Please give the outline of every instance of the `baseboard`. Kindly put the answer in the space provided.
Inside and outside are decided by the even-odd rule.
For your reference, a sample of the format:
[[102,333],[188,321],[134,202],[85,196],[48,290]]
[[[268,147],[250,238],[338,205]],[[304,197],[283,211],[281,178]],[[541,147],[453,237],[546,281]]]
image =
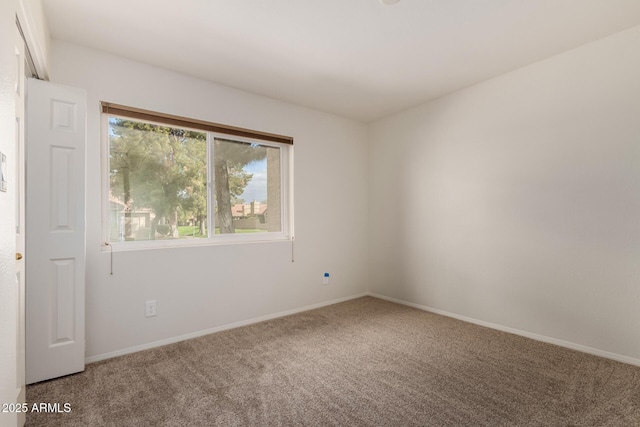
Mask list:
[[141,351],[175,343],[202,336],[218,332],[249,325],[294,314],[319,308],[370,295],[366,292],[363,293],[319,303],[276,313],[227,324],[166,339],[144,344],[85,358],[85,363],[88,364]]
[[640,359],[630,357],[562,340],[509,327],[464,316],[438,309],[374,293],[368,291],[367,295],[384,300],[415,308],[425,311],[453,318],[474,324],[524,337],[543,342],[556,345],[578,351],[632,365],[640,366]]

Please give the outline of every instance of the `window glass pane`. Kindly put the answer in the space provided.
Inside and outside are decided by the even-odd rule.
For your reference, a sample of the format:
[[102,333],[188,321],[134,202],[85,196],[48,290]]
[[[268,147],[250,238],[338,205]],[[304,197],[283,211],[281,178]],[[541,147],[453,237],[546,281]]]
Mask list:
[[109,116],[109,161],[110,165],[109,180],[110,185],[109,202],[110,241],[181,239],[207,237],[207,162],[206,133],[152,124],[145,122]]
[[215,137],[213,145],[213,158],[215,205],[215,234],[281,232],[282,228],[281,207],[280,148],[260,144]]

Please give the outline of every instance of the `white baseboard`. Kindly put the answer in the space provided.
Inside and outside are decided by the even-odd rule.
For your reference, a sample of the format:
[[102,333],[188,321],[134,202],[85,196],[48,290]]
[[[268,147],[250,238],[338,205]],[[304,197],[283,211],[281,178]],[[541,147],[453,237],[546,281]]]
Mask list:
[[116,351],[93,356],[86,358],[84,363],[88,364],[149,349],[179,342],[218,332],[236,328],[319,308],[366,296],[370,296],[403,305],[429,312],[453,318],[470,323],[548,343],[628,364],[640,366],[640,359],[630,357],[538,334],[517,329],[460,315],[431,307],[413,303],[371,292],[363,293],[276,313],[223,325],[216,327],[162,340],[131,347]]
[[358,298],[369,295],[366,291],[363,293],[319,303],[285,311],[227,324],[166,339],[144,344],[123,349],[112,352],[97,355],[85,358],[85,363],[88,364],[120,356],[158,347],[183,341],[214,333],[244,326],[286,316],[323,307]]
[[509,327],[468,317],[438,309],[370,292],[367,295],[384,300],[415,308],[425,311],[461,320],[470,323],[505,332],[521,336],[543,342],[556,345],[574,350],[633,365],[640,366],[640,359],[630,357],[562,340]]

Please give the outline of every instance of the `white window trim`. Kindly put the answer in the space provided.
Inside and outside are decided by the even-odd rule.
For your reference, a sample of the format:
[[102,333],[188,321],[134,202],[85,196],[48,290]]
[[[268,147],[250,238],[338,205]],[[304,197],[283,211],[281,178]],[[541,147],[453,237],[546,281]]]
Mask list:
[[[184,247],[214,246],[219,245],[292,241],[294,237],[293,230],[293,145],[275,143],[268,141],[195,129],[183,128],[207,134],[207,179],[209,207],[207,218],[207,228],[210,232],[215,230],[214,219],[214,206],[215,202],[213,164],[213,138],[218,137],[234,141],[256,143],[261,145],[280,148],[281,232],[277,232],[225,234],[210,234],[207,238],[184,239],[143,240],[120,242],[110,242],[109,198],[110,190],[109,174],[110,170],[109,158],[110,146],[108,117],[119,117],[125,119],[143,121],[125,116],[115,114],[101,113],[101,175],[102,185],[101,210],[102,222],[101,226],[102,246],[102,251],[128,251]],[[146,122],[166,126],[171,126],[164,123],[144,120]]]

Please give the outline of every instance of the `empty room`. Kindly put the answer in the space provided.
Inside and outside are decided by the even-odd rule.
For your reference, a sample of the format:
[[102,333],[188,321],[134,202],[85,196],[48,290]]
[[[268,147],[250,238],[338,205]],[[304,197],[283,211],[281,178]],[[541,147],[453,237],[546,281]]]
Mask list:
[[200,0],[166,1],[2,0],[0,12],[0,427],[29,426],[638,426],[640,418],[640,0]]

